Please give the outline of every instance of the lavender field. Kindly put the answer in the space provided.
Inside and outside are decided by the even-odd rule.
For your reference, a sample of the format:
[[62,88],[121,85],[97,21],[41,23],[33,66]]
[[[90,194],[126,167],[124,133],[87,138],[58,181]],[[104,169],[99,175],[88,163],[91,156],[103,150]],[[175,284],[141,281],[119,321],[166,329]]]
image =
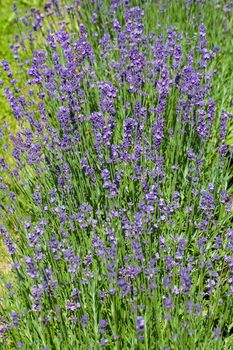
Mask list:
[[0,105],[3,109],[1,121],[0,190],[0,234],[1,238],[0,291],[0,349],[59,350],[233,350],[233,83],[232,59],[233,55],[233,2],[217,0],[53,0],[31,4],[26,1],[22,5],[11,2],[9,16],[13,14],[11,52],[2,50],[0,70]]

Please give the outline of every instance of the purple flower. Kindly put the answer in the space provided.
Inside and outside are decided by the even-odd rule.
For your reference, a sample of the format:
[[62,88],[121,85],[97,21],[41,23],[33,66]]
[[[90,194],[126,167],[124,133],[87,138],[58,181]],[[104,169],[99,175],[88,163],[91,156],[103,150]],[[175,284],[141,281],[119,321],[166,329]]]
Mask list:
[[216,340],[220,338],[221,336],[221,329],[219,327],[215,327],[217,328],[214,328],[214,339],[216,339]]
[[228,113],[223,113],[220,118],[220,140],[223,141],[224,141],[226,136],[227,130],[227,126],[228,120],[230,116],[230,114]]
[[102,338],[100,341],[101,346],[104,346],[108,344],[108,338]]
[[213,196],[209,192],[202,190],[201,193],[200,207],[203,211],[205,215],[209,218],[213,216],[213,212],[215,208],[215,200]]
[[105,319],[101,319],[103,320],[100,320],[99,325],[99,331],[101,334],[105,334],[107,331],[106,329],[107,325],[108,325],[106,320]]
[[89,321],[89,320],[87,316],[86,315],[82,315],[81,319],[82,325],[85,329],[88,325]]
[[136,322],[136,328],[137,332],[144,332],[145,321],[144,320],[142,316],[138,316]]
[[67,311],[75,311],[77,309],[81,308],[81,304],[79,302],[75,302],[68,300],[66,303],[66,307]]
[[164,307],[167,311],[168,310],[172,309],[173,305],[173,299],[170,297],[165,297],[164,300]]

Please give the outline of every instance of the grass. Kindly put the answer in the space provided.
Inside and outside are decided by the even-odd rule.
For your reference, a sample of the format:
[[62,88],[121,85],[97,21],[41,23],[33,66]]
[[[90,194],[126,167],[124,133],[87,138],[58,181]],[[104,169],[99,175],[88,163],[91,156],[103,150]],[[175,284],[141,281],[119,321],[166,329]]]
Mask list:
[[[20,34],[19,31],[19,27],[15,15],[13,11],[13,4],[17,2],[10,0],[5,1],[1,0],[0,3],[1,10],[0,11],[0,35],[1,39],[0,52],[1,61],[3,59],[8,60],[11,65],[15,73],[19,70],[18,66],[14,59],[14,56],[11,50],[10,46],[14,41],[15,36]],[[1,124],[4,122],[8,122],[10,127],[15,128],[16,124],[12,115],[12,112],[5,100],[3,91],[1,88],[0,95],[0,118]],[[22,14],[25,10],[29,11],[31,7],[42,7],[43,1],[39,0],[25,1],[27,0],[17,0],[18,7]],[[24,80],[22,80],[20,85],[24,85]]]

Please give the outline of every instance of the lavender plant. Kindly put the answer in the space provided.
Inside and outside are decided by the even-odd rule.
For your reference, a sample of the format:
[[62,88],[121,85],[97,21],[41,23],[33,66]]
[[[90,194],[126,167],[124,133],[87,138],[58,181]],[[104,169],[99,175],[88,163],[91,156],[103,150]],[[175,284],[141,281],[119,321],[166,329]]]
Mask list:
[[[27,95],[23,95],[13,79],[5,93],[19,126],[18,132],[10,134],[8,149],[12,157],[11,165],[1,158],[1,204],[2,218],[1,233],[12,260],[12,281],[6,285],[7,295],[2,302],[1,331],[4,348],[41,349],[179,349],[232,349],[233,237],[230,192],[227,187],[229,178],[229,148],[225,142],[229,112],[219,112],[212,96],[213,62],[219,51],[208,46],[205,24],[200,24],[198,37],[187,43],[185,35],[170,27],[165,34],[151,30],[148,18],[151,2],[90,1],[63,7],[54,1],[46,7],[52,18],[50,26],[43,27],[41,14],[36,13],[34,26],[46,39],[42,49],[34,50],[30,66],[27,70],[29,90]],[[3,70],[14,78],[8,63],[2,62]],[[14,180],[10,187],[4,180],[8,177]]]

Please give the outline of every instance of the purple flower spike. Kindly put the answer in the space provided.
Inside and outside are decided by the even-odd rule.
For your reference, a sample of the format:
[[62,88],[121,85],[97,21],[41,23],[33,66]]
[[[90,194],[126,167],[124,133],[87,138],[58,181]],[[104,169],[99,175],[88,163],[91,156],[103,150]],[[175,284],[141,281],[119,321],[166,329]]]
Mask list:
[[145,322],[142,316],[138,316],[136,322],[136,329],[138,333],[139,331],[139,333],[144,331]]

